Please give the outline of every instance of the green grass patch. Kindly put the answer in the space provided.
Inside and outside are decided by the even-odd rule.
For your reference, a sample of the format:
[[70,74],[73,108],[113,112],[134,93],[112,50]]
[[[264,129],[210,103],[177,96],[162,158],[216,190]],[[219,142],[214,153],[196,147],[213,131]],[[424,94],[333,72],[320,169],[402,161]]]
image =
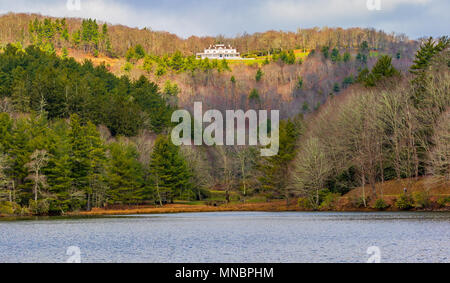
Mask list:
[[301,50],[294,50],[294,52],[296,59],[303,59],[309,56],[310,52],[308,52],[310,51],[304,52]]
[[[267,58],[271,61],[272,59],[272,55],[268,56],[259,56],[254,59],[256,60],[227,60],[227,62],[231,65],[240,64],[244,64],[250,66],[257,64],[261,67],[263,65]],[[303,50],[294,50],[294,52],[296,59],[297,60],[306,58],[311,53],[308,51],[304,52]]]

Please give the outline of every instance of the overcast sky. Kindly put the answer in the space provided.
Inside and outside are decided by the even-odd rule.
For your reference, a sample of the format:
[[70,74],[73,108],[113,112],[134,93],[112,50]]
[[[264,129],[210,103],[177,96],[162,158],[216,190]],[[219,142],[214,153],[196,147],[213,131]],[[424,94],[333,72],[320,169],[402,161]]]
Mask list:
[[[367,0],[145,0],[0,0],[0,13],[15,12],[30,12],[53,16],[94,18],[114,24],[122,24],[133,27],[149,27],[155,30],[162,30],[171,32],[183,37],[187,37],[191,35],[219,35],[234,36],[238,34],[260,32],[268,30],[285,30],[296,31],[298,27],[307,28],[316,26],[343,27],[372,27],[390,32],[404,33],[413,38],[429,35],[434,36],[449,35],[450,23],[450,0],[368,0],[372,2],[381,1],[381,10],[369,10],[367,6]],[[72,2],[81,1],[81,10],[76,9],[76,5],[67,5],[67,1]]]

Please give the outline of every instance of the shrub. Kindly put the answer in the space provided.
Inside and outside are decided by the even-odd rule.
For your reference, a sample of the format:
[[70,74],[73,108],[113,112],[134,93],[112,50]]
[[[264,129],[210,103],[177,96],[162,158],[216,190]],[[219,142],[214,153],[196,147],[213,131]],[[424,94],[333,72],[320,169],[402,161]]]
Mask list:
[[198,199],[197,198],[196,192],[195,192],[191,190],[186,190],[186,191],[180,194],[179,199],[182,200],[194,201]]
[[23,208],[18,204],[14,202],[13,201],[12,206],[14,211],[14,215],[22,215],[22,212]]
[[379,198],[381,199],[377,199],[375,203],[374,208],[380,210],[384,210],[388,208],[390,206],[384,201],[386,200]]
[[300,209],[309,210],[313,209],[312,205],[309,199],[307,198],[299,198],[298,201],[298,205]]
[[22,216],[27,216],[32,214],[28,208],[26,207],[21,207],[20,211],[19,211],[15,214]]
[[263,76],[263,73],[261,69],[258,69],[258,70],[255,77],[256,82],[260,82]]
[[146,53],[142,45],[139,44],[135,46],[134,51],[135,58],[139,60],[140,59],[144,58],[146,55]]
[[403,210],[408,210],[414,207],[414,201],[411,197],[406,194],[403,194],[397,199],[395,204],[398,209]]
[[9,215],[13,215],[14,213],[14,208],[12,203],[8,202],[1,202],[0,205],[0,214]]
[[45,200],[37,200],[39,201],[30,200],[29,203],[29,209],[33,214],[38,215],[44,215],[48,214],[49,210],[49,203]]
[[249,100],[258,100],[259,102],[260,98],[259,91],[256,89],[252,89],[252,91],[251,91],[249,96]]
[[266,200],[266,202],[268,202],[274,199],[275,199],[275,195],[273,193],[269,192],[266,192],[263,194]]
[[129,62],[128,62],[123,66],[123,70],[127,72],[129,72],[133,69],[133,65]]
[[360,208],[364,207],[364,203],[368,204],[367,203],[371,200],[367,197],[365,199],[362,197],[352,197],[350,198],[350,202],[352,206],[352,207],[356,208]]
[[413,192],[413,197],[416,209],[417,208],[427,208],[431,206],[431,202],[430,197],[428,192],[415,192],[414,194]]
[[447,198],[439,198],[437,202],[440,207],[446,207],[446,205],[450,203],[450,197],[445,197]]
[[340,195],[341,194],[333,193],[328,193],[324,198],[324,199],[319,208],[322,210],[332,210],[336,208]]
[[333,87],[333,91],[336,93],[340,92],[340,87],[338,83],[335,83]]
[[29,212],[27,208],[23,207],[22,207],[18,204],[14,202],[0,202],[0,214],[9,215],[18,215],[20,216],[29,215]]
[[303,78],[302,77],[298,77],[297,85],[297,89],[302,89],[304,84]]

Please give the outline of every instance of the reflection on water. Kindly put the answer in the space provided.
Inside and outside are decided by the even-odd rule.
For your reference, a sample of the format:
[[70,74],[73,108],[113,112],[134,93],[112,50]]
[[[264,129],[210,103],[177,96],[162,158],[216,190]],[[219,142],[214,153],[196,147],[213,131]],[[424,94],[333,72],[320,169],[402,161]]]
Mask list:
[[69,247],[80,247],[82,262],[262,262],[366,262],[369,257],[367,249],[373,246],[381,248],[381,262],[450,262],[450,213],[270,213],[234,212],[232,213],[202,213],[92,218],[60,218],[4,219],[0,221],[0,262],[66,262],[69,257],[66,253]]

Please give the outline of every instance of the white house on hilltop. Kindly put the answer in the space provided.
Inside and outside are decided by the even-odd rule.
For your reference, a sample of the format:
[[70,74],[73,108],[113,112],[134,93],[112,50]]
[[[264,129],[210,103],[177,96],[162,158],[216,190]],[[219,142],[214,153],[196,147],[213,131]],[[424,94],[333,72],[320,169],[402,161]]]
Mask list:
[[232,48],[231,45],[225,46],[227,45],[221,44],[218,44],[211,46],[207,49],[205,49],[203,53],[197,53],[196,57],[198,58],[196,59],[206,59],[204,58],[213,59],[218,59],[241,60],[240,53],[238,53],[236,49]]

